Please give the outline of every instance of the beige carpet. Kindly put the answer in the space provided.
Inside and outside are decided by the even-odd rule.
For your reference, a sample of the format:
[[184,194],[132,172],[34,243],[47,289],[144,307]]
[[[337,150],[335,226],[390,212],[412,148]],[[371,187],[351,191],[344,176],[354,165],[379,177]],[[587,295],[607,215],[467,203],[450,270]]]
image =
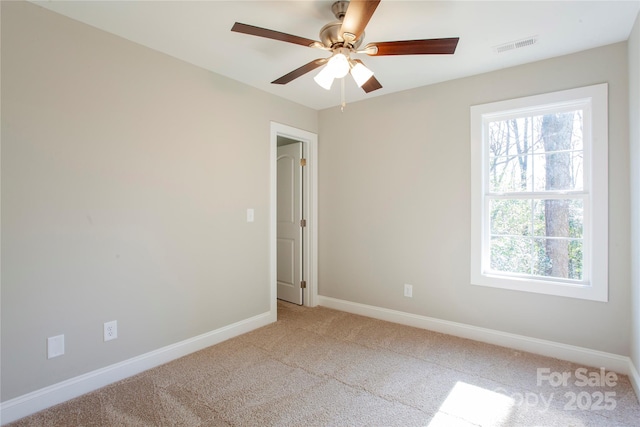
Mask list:
[[[279,319],[276,323],[201,351],[16,422],[14,426],[423,426],[436,427],[485,426],[640,426],[640,408],[627,377],[618,374],[615,383],[582,385],[582,374],[602,380],[599,369],[578,370],[579,365],[323,308],[306,308],[279,302]],[[565,385],[552,382],[564,372],[571,374]],[[538,368],[547,369],[538,386]]]

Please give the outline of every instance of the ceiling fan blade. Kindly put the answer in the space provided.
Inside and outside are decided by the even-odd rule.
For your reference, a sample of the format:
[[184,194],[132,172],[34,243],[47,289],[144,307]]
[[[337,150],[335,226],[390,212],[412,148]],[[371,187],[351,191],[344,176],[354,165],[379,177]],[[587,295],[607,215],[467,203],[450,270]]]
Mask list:
[[[368,93],[376,90],[382,88],[382,86],[379,82],[375,77],[376,76],[372,76],[360,87],[367,93]],[[360,59],[355,59],[354,61],[363,65],[364,65],[363,61],[359,60]]]
[[360,37],[379,4],[381,0],[375,0],[371,1],[365,0],[351,0],[344,17],[340,33],[343,37],[345,33],[352,34],[354,41]]
[[329,60],[325,58],[321,58],[312,61],[300,67],[277,79],[271,82],[273,84],[280,84],[284,85],[301,76],[321,66]]
[[379,82],[375,77],[376,76],[373,76],[363,84],[361,88],[367,93],[380,89],[382,86]]
[[231,31],[277,40],[309,47],[316,44],[315,40],[305,38],[285,33],[263,28],[237,22],[232,27]]
[[[421,40],[414,40],[383,42],[377,42],[368,44],[364,49],[366,53],[372,56],[397,55],[443,54],[452,54],[455,52],[459,39],[460,38],[454,38],[429,39]],[[373,48],[377,48],[377,53]]]

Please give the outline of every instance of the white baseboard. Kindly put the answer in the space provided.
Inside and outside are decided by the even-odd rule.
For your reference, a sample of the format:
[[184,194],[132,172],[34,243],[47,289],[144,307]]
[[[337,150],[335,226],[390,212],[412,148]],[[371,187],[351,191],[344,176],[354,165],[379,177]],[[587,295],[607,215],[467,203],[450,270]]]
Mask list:
[[604,352],[510,333],[444,320],[393,310],[346,301],[323,296],[318,296],[319,305],[342,311],[438,332],[537,354],[573,362],[581,365],[593,367],[600,367],[629,376],[632,382],[632,370],[635,371],[635,389],[637,396],[640,396],[638,388],[639,380],[638,375],[629,357]]
[[47,408],[74,398],[126,378],[166,363],[202,349],[248,332],[276,321],[276,312],[267,312],[209,332],[144,354],[61,382],[1,403],[0,408],[0,424],[4,425]]

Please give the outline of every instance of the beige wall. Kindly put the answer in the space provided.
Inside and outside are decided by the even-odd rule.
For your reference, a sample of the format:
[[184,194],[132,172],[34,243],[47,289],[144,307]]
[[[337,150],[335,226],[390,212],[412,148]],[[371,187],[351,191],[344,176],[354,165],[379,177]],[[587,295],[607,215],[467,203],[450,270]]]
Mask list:
[[633,294],[632,303],[631,355],[635,368],[640,370],[640,13],[636,19],[635,25],[628,42],[629,68],[629,101],[631,164],[631,246],[632,290]]
[[[629,166],[627,44],[620,43],[589,51],[417,89],[347,105],[344,114],[337,107],[320,111],[319,174],[319,291],[320,295],[569,344],[625,355],[629,355],[630,311]],[[470,186],[469,109],[472,105],[594,84],[609,82],[609,141],[610,179],[609,268],[610,302],[604,303],[474,286],[470,286]],[[413,284],[413,299],[403,297],[403,283]],[[385,76],[378,76],[383,85]]]
[[[1,296],[2,332],[2,401],[221,327],[270,310],[268,241],[270,120],[316,132],[318,112],[284,100],[60,16],[28,3],[2,2],[2,292]],[[65,333],[66,355],[46,360],[46,337]],[[102,323],[117,319],[120,338],[108,343],[102,342]],[[257,221],[247,224],[245,210],[254,207]]]

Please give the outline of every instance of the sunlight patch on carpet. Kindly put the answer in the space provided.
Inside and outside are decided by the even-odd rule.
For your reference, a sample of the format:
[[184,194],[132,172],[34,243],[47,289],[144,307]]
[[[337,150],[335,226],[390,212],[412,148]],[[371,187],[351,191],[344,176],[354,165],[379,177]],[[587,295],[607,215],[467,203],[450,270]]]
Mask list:
[[440,407],[438,412],[427,427],[447,427],[452,426],[452,421],[457,420],[456,425],[464,426],[469,425],[485,425],[500,426],[507,421],[514,408],[515,402],[511,397],[473,385],[458,381]]

